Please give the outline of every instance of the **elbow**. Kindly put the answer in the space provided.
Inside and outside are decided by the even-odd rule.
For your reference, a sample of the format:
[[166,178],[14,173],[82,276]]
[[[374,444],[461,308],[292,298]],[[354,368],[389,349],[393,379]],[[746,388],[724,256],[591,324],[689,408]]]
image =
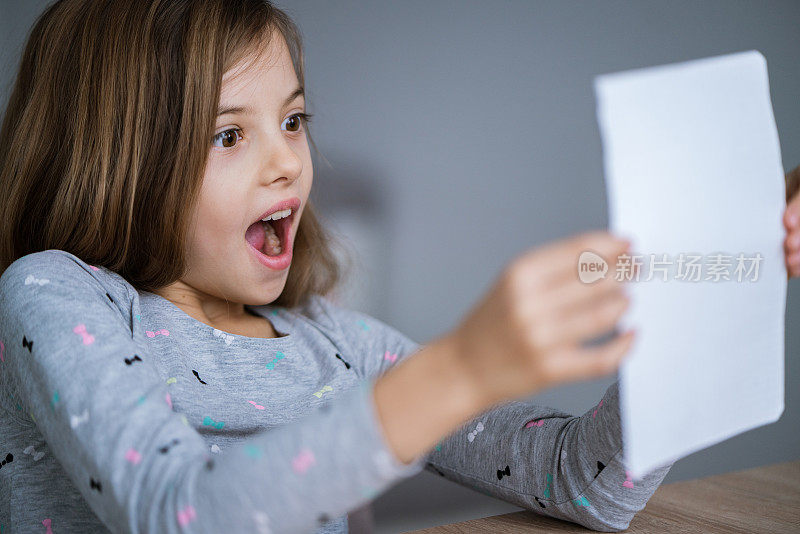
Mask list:
[[592,517],[592,519],[586,522],[582,522],[582,526],[594,531],[603,532],[623,532],[628,529],[632,518],[608,517],[603,518],[597,517]]
[[623,532],[627,530],[636,513],[629,510],[616,509],[612,510],[605,510],[602,515],[596,514],[592,514],[582,525],[589,529],[599,532]]
[[593,530],[601,532],[623,532],[627,530],[628,526],[627,525],[623,527],[614,527],[610,526],[602,528],[594,529],[595,528],[589,530]]
[[515,503],[536,514],[545,515],[558,519],[576,524],[593,531],[602,532],[623,532],[627,530],[635,514],[632,510],[619,507],[604,507],[602,511],[592,506],[586,506],[587,500],[579,498],[566,501],[557,505],[549,504],[544,510],[540,503],[531,503],[527,501],[523,503]]
[[600,532],[625,532],[629,527],[631,522],[637,511],[626,507],[608,506],[604,506],[602,510],[593,506],[581,507],[582,512],[572,520],[589,529]]

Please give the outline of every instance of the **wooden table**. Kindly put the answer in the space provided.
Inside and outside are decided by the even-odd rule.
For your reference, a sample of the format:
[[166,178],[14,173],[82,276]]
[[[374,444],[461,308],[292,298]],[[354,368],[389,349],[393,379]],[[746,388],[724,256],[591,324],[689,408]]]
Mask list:
[[[800,534],[800,460],[685,481],[663,484],[657,489],[644,508],[634,516],[626,533],[671,533],[736,534],[740,533],[777,534]],[[415,534],[463,534],[495,532],[512,533],[585,533],[594,531],[576,524],[539,515],[533,512],[524,511],[479,519],[415,531]]]

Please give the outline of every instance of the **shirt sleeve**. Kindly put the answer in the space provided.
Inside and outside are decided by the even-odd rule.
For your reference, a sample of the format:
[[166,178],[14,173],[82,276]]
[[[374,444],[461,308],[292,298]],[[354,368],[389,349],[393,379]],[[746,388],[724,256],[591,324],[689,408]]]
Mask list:
[[166,384],[158,375],[150,347],[136,338],[97,274],[61,251],[50,250],[30,254],[13,262],[0,277],[0,338],[4,343],[3,372],[57,460],[95,514],[114,532],[214,533],[221,532],[314,532],[324,523],[366,503],[400,479],[420,472],[422,461],[403,465],[393,456],[381,431],[372,398],[373,380],[366,379],[330,403],[290,423],[264,431],[211,457],[200,434],[172,409]]
[[[641,510],[661,483],[674,462],[653,469],[640,479],[632,479],[624,466],[617,380],[605,392],[599,403],[579,417],[551,407],[518,400],[500,404],[465,423],[437,444],[425,457],[425,469],[459,484],[540,514],[576,523],[592,530],[611,532],[625,530],[636,513]],[[379,375],[421,349],[421,345],[389,325],[367,314],[341,307],[327,300],[328,315],[337,317],[343,328],[350,331],[349,337],[366,356],[363,371],[369,375]]]

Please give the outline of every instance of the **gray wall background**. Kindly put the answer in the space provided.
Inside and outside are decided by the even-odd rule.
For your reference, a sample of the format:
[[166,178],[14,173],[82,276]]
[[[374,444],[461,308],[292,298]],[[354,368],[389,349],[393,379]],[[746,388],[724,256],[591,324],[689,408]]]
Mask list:
[[[758,48],[767,58],[773,104],[786,171],[800,164],[800,66],[798,40],[800,1],[552,1],[406,1],[400,2],[285,0],[278,3],[299,23],[306,43],[308,109],[316,115],[310,128],[329,165],[316,156],[313,198],[334,229],[348,241],[360,260],[343,296],[345,303],[377,316],[423,344],[453,328],[491,284],[508,261],[525,250],[590,229],[607,227],[606,197],[592,80],[598,74]],[[665,479],[667,483],[800,458],[800,411],[798,407],[800,333],[790,327],[798,322],[797,280],[789,282],[786,342],[786,408],[779,421],[744,433],[679,460]],[[392,488],[373,502],[376,532],[396,532],[521,510],[425,472]],[[27,31],[46,3],[40,0],[0,0],[0,94],[3,110]],[[557,386],[529,399],[577,414],[591,409],[615,377]],[[35,143],[36,132],[23,132]],[[713,418],[711,411],[696,417]]]

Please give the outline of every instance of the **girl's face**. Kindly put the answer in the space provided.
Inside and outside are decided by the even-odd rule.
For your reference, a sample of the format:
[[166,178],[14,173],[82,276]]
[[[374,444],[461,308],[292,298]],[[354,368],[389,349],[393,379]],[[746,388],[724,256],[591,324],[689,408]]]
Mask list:
[[[294,199],[299,200],[299,208],[292,211],[288,242],[293,242],[312,184],[313,172],[304,119],[297,115],[305,112],[305,101],[285,42],[279,32],[274,34],[270,47],[257,62],[247,65],[252,58],[248,57],[224,75],[214,140],[210,140],[210,152],[198,205],[193,215],[189,235],[187,276],[159,292],[170,300],[180,302],[206,318],[223,320],[245,313],[241,304],[261,305],[274,301],[283,289],[290,268],[274,269],[262,264],[245,239],[247,228],[278,202]],[[281,242],[284,251],[289,244]]]

